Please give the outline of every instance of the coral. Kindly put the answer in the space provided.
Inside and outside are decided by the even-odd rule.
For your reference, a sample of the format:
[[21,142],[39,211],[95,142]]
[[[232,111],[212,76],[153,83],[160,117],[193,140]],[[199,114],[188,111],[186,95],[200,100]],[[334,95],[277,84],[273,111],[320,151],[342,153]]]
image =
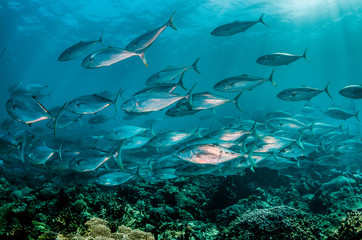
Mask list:
[[317,221],[313,220],[309,215],[296,209],[284,206],[280,206],[267,209],[263,209],[249,210],[247,211],[232,222],[227,229],[220,234],[220,238],[231,239],[306,239],[320,239],[321,230],[316,228]]
[[144,232],[138,229],[133,230],[123,225],[118,228],[117,232],[112,233],[110,228],[107,226],[109,221],[95,217],[85,223],[88,229],[86,233],[82,236],[77,232],[73,234],[66,235],[60,234],[57,236],[57,240],[154,240],[154,236],[150,233]]
[[334,234],[327,239],[329,240],[336,240],[343,239],[354,240],[358,240],[362,239],[362,212],[360,211],[351,211],[347,216],[346,218],[342,219],[340,226]]

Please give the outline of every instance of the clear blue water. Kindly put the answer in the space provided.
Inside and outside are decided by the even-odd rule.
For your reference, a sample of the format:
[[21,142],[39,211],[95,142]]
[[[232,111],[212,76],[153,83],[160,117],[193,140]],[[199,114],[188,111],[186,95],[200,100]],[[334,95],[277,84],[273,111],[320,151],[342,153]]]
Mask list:
[[[299,55],[307,48],[311,64],[301,59],[287,66],[276,67],[274,78],[278,86],[277,89],[268,83],[242,95],[241,104],[244,118],[250,119],[256,111],[259,115],[273,109],[299,110],[306,102],[285,102],[275,97],[280,91],[290,87],[309,86],[323,89],[329,81],[333,100],[322,94],[311,100],[312,105],[317,106],[323,111],[333,104],[340,106],[350,106],[352,101],[355,109],[361,109],[361,101],[344,98],[337,93],[343,86],[361,83],[362,70],[360,60],[362,36],[361,30],[362,16],[362,2],[357,0],[308,0],[300,2],[295,0],[267,1],[224,1],[220,0],[208,1],[139,1],[15,1],[0,1],[1,27],[0,48],[7,48],[0,62],[0,106],[3,106],[9,97],[7,90],[15,82],[48,84],[52,94],[44,104],[47,108],[58,106],[79,96],[107,90],[117,91],[121,87],[126,88],[125,98],[144,87],[145,80],[154,73],[170,65],[189,65],[200,56],[199,68],[202,73],[200,76],[191,70],[185,75],[185,85],[190,86],[197,81],[196,91],[212,90],[213,85],[224,78],[245,73],[256,76],[268,77],[273,68],[257,64],[255,60],[263,54],[278,52],[284,52]],[[80,67],[83,57],[67,62],[58,62],[57,58],[63,50],[82,40],[97,40],[104,29],[104,43],[108,46],[124,47],[133,39],[146,31],[160,26],[166,22],[175,9],[174,23],[178,31],[167,28],[146,53],[149,67],[145,67],[136,56],[108,67],[93,70]],[[215,37],[210,34],[211,30],[220,25],[237,20],[257,20],[262,13],[269,28],[259,23],[245,32],[228,37]],[[198,117],[209,114],[205,112],[180,119],[166,118],[167,127],[172,128],[181,122],[193,124],[200,121]],[[222,116],[239,114],[231,103],[214,109]],[[0,120],[7,118],[6,108],[0,107]],[[153,118],[164,118],[163,112],[149,115]],[[214,124],[203,120],[203,124]],[[358,124],[354,119],[351,124]]]

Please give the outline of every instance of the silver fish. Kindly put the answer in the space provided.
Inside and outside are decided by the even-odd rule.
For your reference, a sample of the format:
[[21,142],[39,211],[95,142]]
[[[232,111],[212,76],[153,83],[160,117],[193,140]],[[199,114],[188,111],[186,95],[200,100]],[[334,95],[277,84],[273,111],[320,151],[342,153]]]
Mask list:
[[98,43],[102,44],[103,45],[102,39],[103,35],[103,31],[99,40],[93,41],[81,41],[78,43],[72,46],[67,49],[58,57],[58,61],[67,61],[72,60],[86,53]]
[[138,52],[133,52],[118,48],[110,47],[108,48],[102,49],[93,53],[92,53],[85,58],[82,63],[82,67],[91,69],[98,68],[106,66],[109,66],[118,62],[124,60],[133,56],[139,56],[145,65],[148,66],[147,62],[145,58],[144,52],[136,53]]
[[29,153],[30,163],[38,165],[39,164],[46,164],[46,162],[50,160],[55,153],[58,153],[61,160],[61,145],[59,149],[59,150],[52,149],[45,145],[41,145],[32,150],[30,154]]
[[54,127],[56,130],[57,124],[57,120],[59,116],[65,105],[61,109],[56,116],[51,115],[47,109],[36,99],[28,96],[17,96],[17,97],[9,99],[6,104],[6,109],[8,113],[13,119],[24,123],[30,126],[33,123],[41,121],[48,119],[52,119],[54,122]]
[[228,36],[236,34],[245,31],[254,25],[260,22],[266,26],[268,26],[263,20],[263,18],[264,14],[262,14],[259,19],[260,20],[254,21],[235,21],[231,23],[225,24],[218,27],[213,30],[212,29],[211,35],[216,36]]
[[276,85],[274,81],[273,82],[273,77],[274,69],[268,79],[246,75],[247,74],[227,78],[217,83],[214,87],[215,90],[223,92],[234,92],[249,91],[255,88],[263,83],[267,81],[270,81],[275,87]]
[[122,125],[124,126],[117,127],[112,130],[105,135],[106,139],[117,141],[135,136],[145,132],[149,130],[150,129],[146,128],[130,125]]
[[183,75],[185,74],[182,74],[178,83],[165,83],[148,87],[145,88],[140,90],[134,94],[132,95],[134,96],[142,93],[151,92],[164,92],[171,93],[179,86],[180,86],[185,90],[187,90],[183,83]]
[[310,62],[306,55],[307,49],[305,49],[304,53],[302,56],[294,55],[286,53],[277,53],[269,54],[262,56],[255,61],[258,63],[264,65],[270,66],[274,66],[287,65],[301,58],[303,58]]
[[135,39],[130,42],[126,47],[125,50],[133,52],[142,52],[153,44],[153,43],[164,30],[169,26],[175,30],[177,30],[177,29],[173,24],[173,19],[175,12],[173,12],[167,23],[166,23],[160,27],[149,31],[141,35]]
[[145,145],[149,142],[151,138],[150,137],[142,136],[132,136],[134,137],[127,138],[122,146],[122,149],[134,149],[139,148]]
[[277,96],[279,99],[287,101],[298,101],[309,100],[314,97],[323,92],[326,92],[329,97],[332,98],[332,97],[329,92],[329,82],[324,89],[318,89],[309,87],[293,88],[287,89],[280,92]]
[[116,171],[118,172],[111,172],[103,174],[99,176],[95,179],[95,183],[96,183],[103,186],[115,186],[120,185],[127,182],[133,178],[133,175],[125,172]]
[[151,92],[147,93],[144,93],[134,96],[130,99],[127,100],[122,104],[121,109],[125,111],[126,113],[131,114],[141,114],[148,113],[161,110],[184,98],[188,98],[189,95],[185,96],[182,96],[174,94],[162,92]]
[[167,147],[175,145],[189,138],[195,134],[197,132],[193,133],[188,133],[169,131],[171,132],[167,132],[159,133],[151,139],[148,143],[149,146],[158,148],[161,147]]
[[274,118],[268,119],[265,123],[267,127],[279,130],[294,131],[294,132],[308,128],[312,127],[313,126],[308,126],[305,124],[295,119],[291,118],[287,118],[277,117],[279,118]]
[[341,95],[347,98],[356,99],[362,99],[362,85],[350,85],[342,88],[339,92]]
[[345,120],[352,117],[356,117],[356,118],[359,122],[358,113],[359,115],[359,111],[355,111],[357,112],[354,114],[347,112],[344,110],[340,108],[334,107],[330,108],[328,108],[328,109],[325,113],[330,117],[335,119],[344,120]]
[[290,117],[294,116],[290,113],[282,110],[275,110],[277,111],[273,111],[266,114],[267,119],[268,118],[283,117]]
[[234,103],[241,112],[241,108],[239,104],[239,99],[242,93],[241,91],[234,99],[230,99],[208,92],[201,92],[203,93],[199,93],[193,94],[190,102],[193,110],[200,110],[211,109],[213,108],[224,104],[230,102]]
[[74,99],[67,104],[66,109],[68,111],[77,114],[94,114],[100,111],[113,104],[115,105],[116,112],[117,110],[117,103],[119,98],[123,92],[123,91],[124,90],[120,89],[115,99],[113,100],[100,96],[97,94],[81,96]]
[[146,80],[146,85],[151,86],[159,85],[173,80],[179,76],[183,76],[184,72],[190,69],[194,69],[196,72],[200,74],[200,72],[197,67],[197,64],[200,58],[199,58],[190,66],[171,66],[165,69],[154,74]]
[[48,85],[38,84],[27,84],[25,85],[21,82],[20,82],[15,86],[13,86],[8,89],[9,92],[11,97],[15,97],[21,95],[35,97],[39,98],[43,97],[48,96],[50,95],[50,91],[48,89],[47,91]]
[[208,144],[206,145],[197,145],[188,147],[177,152],[175,155],[181,159],[190,162],[200,164],[214,164],[214,165],[232,160],[243,155],[232,151],[228,149],[217,145]]

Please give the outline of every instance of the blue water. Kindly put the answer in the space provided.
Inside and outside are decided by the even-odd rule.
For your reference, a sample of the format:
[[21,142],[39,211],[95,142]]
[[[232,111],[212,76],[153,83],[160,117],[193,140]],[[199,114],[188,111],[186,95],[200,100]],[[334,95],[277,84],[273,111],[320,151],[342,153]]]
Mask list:
[[[299,110],[306,102],[285,102],[275,97],[280,91],[290,87],[309,86],[323,89],[329,81],[333,100],[323,93],[311,100],[312,106],[319,106],[322,112],[332,105],[347,106],[352,100],[344,98],[337,93],[345,85],[361,83],[362,70],[360,62],[362,35],[360,26],[362,22],[362,1],[351,0],[261,1],[225,1],[219,0],[203,1],[128,1],[16,1],[0,1],[1,27],[0,48],[6,50],[0,61],[0,106],[3,106],[9,97],[7,90],[15,82],[48,84],[52,96],[43,103],[47,108],[58,106],[79,96],[109,90],[116,91],[121,87],[126,88],[125,97],[129,97],[136,91],[144,87],[145,80],[154,73],[170,65],[190,65],[200,56],[199,68],[202,74],[200,75],[191,70],[186,73],[185,84],[190,87],[194,82],[198,82],[196,92],[211,90],[215,83],[227,77],[241,74],[268,77],[273,68],[257,64],[255,60],[266,53],[283,52],[299,55],[307,48],[311,63],[301,59],[287,66],[276,67],[274,78],[277,88],[268,83],[242,95],[240,100],[243,111],[242,117],[249,119],[255,115],[275,109]],[[138,57],[134,57],[108,67],[93,70],[80,67],[83,57],[67,62],[58,62],[57,57],[68,47],[82,40],[97,40],[104,29],[104,43],[108,46],[124,47],[132,40],[146,31],[163,25],[175,10],[174,24],[179,31],[167,28],[146,53],[149,67],[145,67]],[[262,13],[268,26],[257,24],[245,32],[227,37],[214,37],[209,33],[217,26],[237,20],[257,20]],[[162,126],[170,128],[186,122],[192,126],[200,122],[199,117],[210,113],[204,112],[197,115],[178,119],[168,118]],[[227,104],[215,109],[220,116],[239,114],[233,104]],[[0,107],[0,120],[6,119],[7,115],[5,108]],[[353,100],[354,110],[361,109],[361,101]],[[164,118],[164,113],[151,113],[150,118]],[[233,94],[223,94],[232,98]],[[201,120],[205,124],[214,124]]]

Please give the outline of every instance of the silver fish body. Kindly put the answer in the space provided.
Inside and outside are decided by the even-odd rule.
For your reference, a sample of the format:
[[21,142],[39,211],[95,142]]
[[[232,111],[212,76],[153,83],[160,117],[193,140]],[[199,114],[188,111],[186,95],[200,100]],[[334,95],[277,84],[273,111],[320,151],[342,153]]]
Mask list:
[[258,63],[264,65],[270,66],[274,66],[287,65],[301,58],[303,58],[310,62],[306,55],[307,49],[305,49],[305,51],[303,55],[301,56],[285,53],[278,53],[268,54],[260,57],[255,61]]
[[226,148],[216,145],[209,144],[205,145],[197,145],[188,147],[177,152],[176,156],[183,160],[194,163],[201,164],[214,164],[214,165],[229,161],[242,156],[241,154],[232,151]]
[[58,58],[58,61],[67,61],[72,60],[84,54],[94,47],[97,43],[99,43],[104,44],[102,43],[103,31],[102,34],[99,40],[93,41],[81,41],[74,45],[70,47],[63,52],[61,54]]
[[349,85],[344,87],[339,91],[340,95],[341,95],[347,98],[356,99],[362,99],[362,85]]
[[211,35],[216,36],[228,36],[244,32],[251,27],[259,22],[267,26],[267,25],[263,20],[263,15],[265,14],[262,14],[259,19],[260,20],[254,21],[235,21],[231,23],[225,24],[218,27],[213,30],[212,29]]
[[329,97],[332,98],[328,90],[329,82],[325,88],[326,89],[318,89],[309,87],[295,88],[286,89],[280,92],[277,96],[279,99],[287,101],[298,101],[309,100],[323,92],[326,92]]
[[146,66],[148,66],[146,60],[144,56],[144,52],[139,53],[133,52],[118,48],[113,48],[112,47],[108,48],[102,49],[93,53],[92,53],[85,58],[82,63],[82,67],[91,69],[109,66],[118,62],[124,60],[133,56],[139,56]]
[[272,83],[275,87],[276,85],[273,80],[273,76],[274,70],[273,71],[268,79],[263,78],[259,77],[251,76],[245,74],[243,75],[227,78],[217,83],[214,87],[215,90],[223,92],[234,92],[249,91],[253,89],[267,81],[273,82]]
[[340,120],[345,120],[352,117],[356,117],[357,120],[359,120],[358,115],[359,111],[358,111],[354,114],[348,112],[340,108],[332,107],[333,108],[328,108],[328,110],[326,112],[327,115],[332,118]]

